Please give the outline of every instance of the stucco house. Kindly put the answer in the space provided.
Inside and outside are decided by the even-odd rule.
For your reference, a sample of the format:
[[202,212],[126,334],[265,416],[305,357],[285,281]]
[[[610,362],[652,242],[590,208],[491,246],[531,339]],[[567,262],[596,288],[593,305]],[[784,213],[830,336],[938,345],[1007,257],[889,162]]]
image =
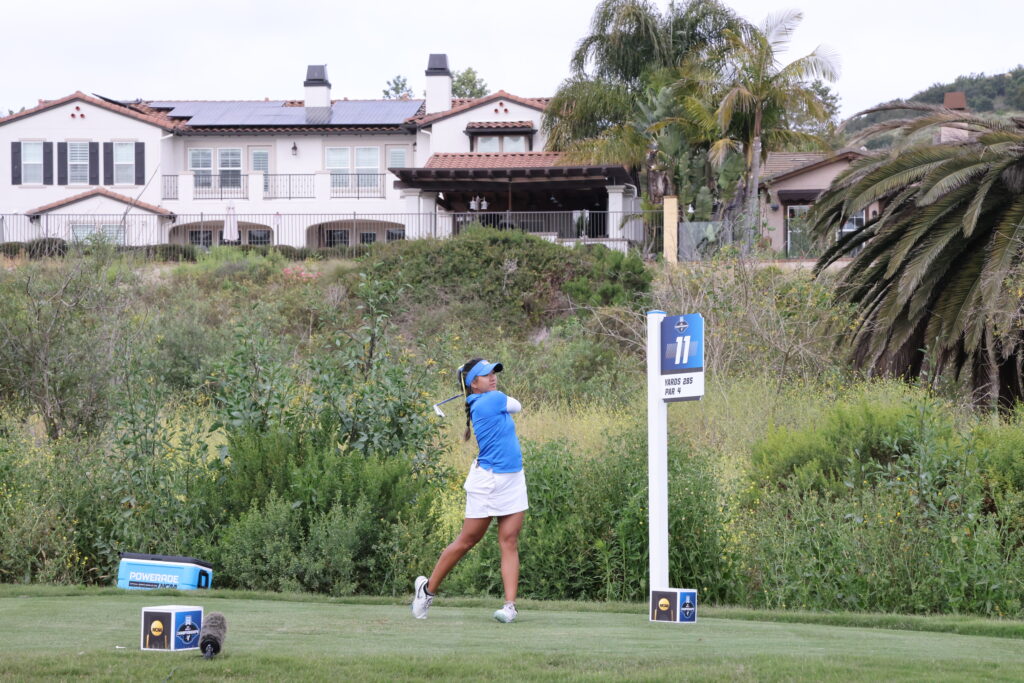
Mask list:
[[[844,149],[834,153],[769,153],[760,174],[760,188],[762,225],[767,229],[764,234],[773,250],[788,257],[799,257],[805,254],[809,247],[809,238],[803,230],[802,219],[818,197],[831,185],[832,181],[854,161],[866,155],[862,150]],[[867,216],[862,212],[849,220],[839,233],[862,227]],[[870,210],[877,211],[877,205]]]
[[548,98],[518,96],[501,90],[477,99],[454,98],[446,54],[429,55],[425,99],[361,100],[334,97],[325,64],[308,66],[301,99],[218,101],[118,100],[78,91],[0,120],[0,241],[26,241],[44,236],[75,240],[97,233],[128,245],[176,243],[210,246],[221,242],[322,247],[451,235],[471,221],[536,232],[558,242],[598,241],[621,250],[643,238],[643,221],[632,217],[640,206],[635,183],[625,167],[565,165],[558,153],[546,152],[541,120]]

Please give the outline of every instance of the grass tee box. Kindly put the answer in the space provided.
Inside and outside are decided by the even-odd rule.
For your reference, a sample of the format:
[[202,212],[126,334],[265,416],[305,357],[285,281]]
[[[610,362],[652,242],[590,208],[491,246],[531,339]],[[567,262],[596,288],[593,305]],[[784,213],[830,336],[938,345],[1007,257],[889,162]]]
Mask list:
[[129,553],[122,553],[118,571],[117,584],[118,588],[140,590],[163,588],[186,590],[201,588],[209,588],[212,582],[212,564],[190,557],[169,556]]
[[142,608],[140,648],[144,650],[178,651],[187,650],[198,650],[204,610],[201,606],[165,605]]

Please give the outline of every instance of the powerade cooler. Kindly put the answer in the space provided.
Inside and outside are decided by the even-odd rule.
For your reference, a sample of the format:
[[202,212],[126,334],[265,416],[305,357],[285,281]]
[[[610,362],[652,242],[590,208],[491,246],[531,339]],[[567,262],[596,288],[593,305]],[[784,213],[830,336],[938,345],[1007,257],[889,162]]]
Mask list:
[[130,553],[122,553],[118,572],[117,587],[125,589],[149,589],[166,588],[184,590],[210,587],[212,582],[212,565],[207,562],[189,557],[170,556]]

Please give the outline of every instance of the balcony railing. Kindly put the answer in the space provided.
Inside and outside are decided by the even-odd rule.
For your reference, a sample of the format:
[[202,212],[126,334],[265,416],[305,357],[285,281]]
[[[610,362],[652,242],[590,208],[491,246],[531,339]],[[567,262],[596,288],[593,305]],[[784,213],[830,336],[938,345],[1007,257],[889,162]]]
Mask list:
[[310,199],[315,198],[315,174],[266,174],[263,181],[264,199]]
[[[454,214],[454,226],[456,235],[464,226],[475,223],[500,229],[515,229],[537,234],[548,234],[561,239],[587,238],[592,239],[607,238],[609,234],[609,216],[606,211],[576,211],[528,212],[475,212]],[[611,220],[622,220],[622,214],[614,214]]]
[[162,175],[162,199],[167,200],[178,200],[178,175]]
[[237,172],[222,172],[218,174],[205,174],[197,173],[193,175],[194,189],[194,199],[248,199],[248,176]]
[[331,173],[331,198],[385,198],[385,185],[387,174],[353,173]]

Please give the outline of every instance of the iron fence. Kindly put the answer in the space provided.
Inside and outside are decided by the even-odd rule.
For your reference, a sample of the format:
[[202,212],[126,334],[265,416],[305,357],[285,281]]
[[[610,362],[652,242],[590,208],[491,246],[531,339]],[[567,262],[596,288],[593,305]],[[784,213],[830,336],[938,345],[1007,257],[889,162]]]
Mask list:
[[474,223],[499,229],[515,229],[563,240],[594,239],[625,239],[631,242],[641,242],[645,234],[650,233],[650,226],[661,220],[661,212],[654,211],[637,213],[579,210],[573,211],[530,212],[473,212],[452,214],[453,234],[458,234],[464,227]]
[[162,175],[162,190],[161,197],[165,200],[176,200],[179,198],[178,189],[178,175]]
[[22,214],[0,214],[0,242],[26,243],[45,238],[55,238],[69,242],[82,241],[97,233],[126,246],[173,244],[207,247],[222,244],[225,228],[236,228],[239,238],[231,243],[252,246],[286,245],[297,248],[333,248],[389,242],[399,239],[444,238],[457,234],[470,223],[479,222],[499,228],[525,230],[542,237],[567,244],[592,241],[622,250],[643,242],[654,231],[661,214],[628,214],[589,212],[585,217],[573,212],[555,212],[495,214],[504,220],[478,220],[487,214],[334,212],[330,213],[200,213],[150,214],[71,215],[45,214],[34,217]]
[[308,199],[315,198],[315,174],[265,174],[263,182],[264,199]]
[[223,172],[218,174],[209,174],[197,173],[193,175],[194,199],[248,199],[248,176],[237,172]]
[[335,173],[331,172],[330,194],[331,198],[385,198],[386,179],[389,174],[351,173]]

